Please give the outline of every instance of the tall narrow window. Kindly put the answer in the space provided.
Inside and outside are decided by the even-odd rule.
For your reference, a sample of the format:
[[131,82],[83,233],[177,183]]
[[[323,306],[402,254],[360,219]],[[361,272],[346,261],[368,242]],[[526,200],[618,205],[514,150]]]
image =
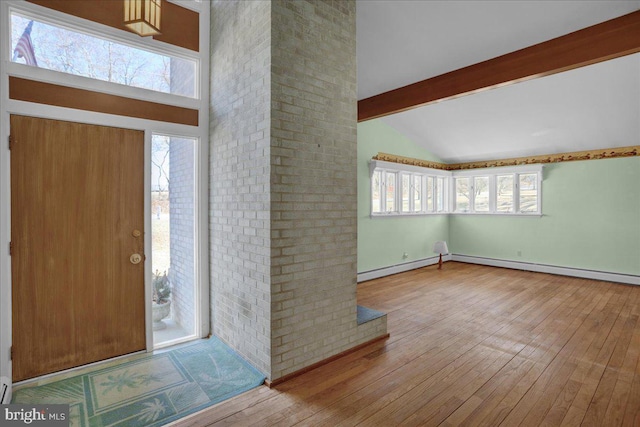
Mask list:
[[496,178],[496,212],[509,213],[514,211],[514,177],[512,173],[508,175],[498,175]]
[[402,190],[402,203],[401,208],[402,212],[410,212],[411,181],[411,176],[408,174],[401,174]]
[[385,177],[385,192],[386,212],[393,212],[397,211],[395,202],[396,192],[396,178],[397,174],[392,172],[386,172]]
[[418,175],[413,175],[413,185],[412,189],[413,195],[413,208],[414,212],[422,212],[422,176]]
[[437,177],[436,182],[436,211],[441,212],[445,211],[445,183],[446,181],[444,177]]
[[537,212],[538,208],[538,188],[537,184],[538,174],[519,174],[519,208],[520,212]]
[[[153,294],[154,300],[152,309],[154,313],[154,346],[192,336],[196,333],[196,276],[195,271],[196,184],[195,168],[196,160],[196,139],[190,138],[172,137],[154,134],[152,138],[152,148],[151,201]],[[166,305],[164,317],[155,317],[160,305]]]
[[426,178],[426,201],[427,205],[426,208],[427,212],[433,212],[435,203],[434,202],[434,177],[430,176],[429,176],[427,177]]
[[489,177],[474,177],[473,191],[474,193],[474,212],[489,212]]
[[468,212],[470,207],[470,179],[466,177],[462,178],[455,178],[455,212]]
[[[12,62],[25,63],[32,66],[119,84],[190,97],[197,97],[196,89],[197,61],[174,56],[164,55],[119,43],[103,38],[82,33],[28,18],[12,13],[11,17],[12,53]],[[28,37],[29,43],[25,43]]]
[[374,171],[372,178],[372,213],[378,213],[382,212],[381,204],[382,202],[381,194],[382,178],[382,171]]

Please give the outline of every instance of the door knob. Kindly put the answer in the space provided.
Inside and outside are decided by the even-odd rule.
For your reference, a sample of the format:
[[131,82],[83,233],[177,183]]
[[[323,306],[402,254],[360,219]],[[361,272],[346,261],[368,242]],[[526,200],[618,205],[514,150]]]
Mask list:
[[142,256],[139,254],[135,253],[130,256],[130,262],[133,264],[139,264],[142,260]]

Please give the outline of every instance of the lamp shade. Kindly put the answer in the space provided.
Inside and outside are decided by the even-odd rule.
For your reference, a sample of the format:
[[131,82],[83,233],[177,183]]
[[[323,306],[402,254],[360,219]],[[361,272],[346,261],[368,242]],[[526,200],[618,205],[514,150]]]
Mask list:
[[449,253],[446,241],[439,241],[435,242],[434,247],[433,249],[434,253],[442,254],[446,254]]
[[141,36],[160,35],[161,0],[124,0],[124,25]]

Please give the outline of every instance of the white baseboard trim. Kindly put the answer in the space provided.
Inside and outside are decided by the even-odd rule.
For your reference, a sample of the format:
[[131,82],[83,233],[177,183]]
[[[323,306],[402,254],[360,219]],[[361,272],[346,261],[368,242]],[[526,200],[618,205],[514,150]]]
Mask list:
[[[453,254],[443,255],[443,261],[453,261],[528,271],[545,273],[613,282],[635,285],[640,285],[640,276],[573,268],[531,263],[480,257]],[[358,283],[433,265],[438,263],[438,256],[423,259],[359,273],[356,278]]]
[[451,254],[451,260],[460,262],[507,268],[560,275],[576,277],[635,285],[640,285],[640,276],[598,271],[554,266],[542,264],[529,263],[480,257]]
[[[357,283],[362,282],[399,273],[436,264],[438,263],[439,257],[437,256],[427,258],[395,265],[378,269],[368,271],[357,274]],[[451,255],[449,254],[443,256],[443,262],[451,260]]]

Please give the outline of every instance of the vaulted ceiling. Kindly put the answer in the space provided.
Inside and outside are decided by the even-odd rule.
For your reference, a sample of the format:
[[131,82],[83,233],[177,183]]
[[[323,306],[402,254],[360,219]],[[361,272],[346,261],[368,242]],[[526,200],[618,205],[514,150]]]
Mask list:
[[[401,112],[380,119],[445,161],[452,163],[627,146],[640,144],[640,54],[634,54],[581,68]],[[357,5],[358,96],[362,99],[530,46],[640,9],[640,0],[627,1],[374,1],[362,0]]]

